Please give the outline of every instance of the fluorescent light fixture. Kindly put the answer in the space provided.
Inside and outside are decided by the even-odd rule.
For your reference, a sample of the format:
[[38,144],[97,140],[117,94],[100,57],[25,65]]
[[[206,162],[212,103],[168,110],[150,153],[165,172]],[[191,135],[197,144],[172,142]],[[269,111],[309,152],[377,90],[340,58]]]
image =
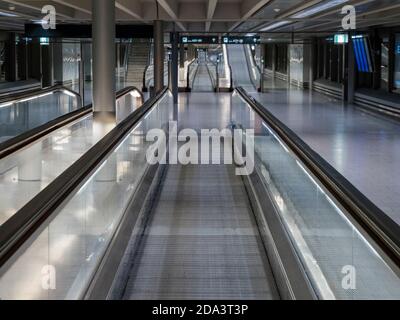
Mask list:
[[0,12],[0,16],[5,17],[16,17],[18,16],[17,14],[1,11]]
[[286,25],[292,22],[288,21],[280,21],[278,22],[277,22],[273,24],[267,26],[261,29],[260,31],[268,31],[273,30]]
[[309,17],[321,12],[340,5],[349,2],[349,0],[329,0],[331,1],[326,1],[322,3],[301,11],[291,16],[291,18],[298,19]]

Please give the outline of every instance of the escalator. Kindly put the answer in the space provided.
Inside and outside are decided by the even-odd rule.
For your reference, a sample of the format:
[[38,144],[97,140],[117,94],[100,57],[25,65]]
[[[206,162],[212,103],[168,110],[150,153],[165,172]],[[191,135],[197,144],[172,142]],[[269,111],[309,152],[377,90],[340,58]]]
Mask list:
[[199,52],[199,56],[197,61],[197,65],[198,64],[196,73],[194,75],[192,90],[194,92],[213,92],[215,86],[214,86],[207,66],[207,62],[205,54],[205,52]]
[[242,87],[249,92],[253,92],[257,90],[251,77],[251,73],[250,72],[245,50],[246,50],[245,45],[229,45],[228,48],[229,63],[232,67],[232,71],[233,75],[232,75],[235,88],[236,87]]
[[29,143],[41,132],[49,132],[49,127],[57,122],[67,123],[76,119],[77,117],[85,115],[90,112],[90,107],[83,107],[80,95],[77,93],[61,86],[55,86],[45,89],[28,91],[7,96],[7,97],[0,100],[0,151],[3,155],[5,149],[13,148],[16,144],[20,145]]
[[[328,188],[329,168],[320,175],[317,162],[310,154],[302,154],[295,147],[301,144],[295,137],[288,138],[287,132],[246,94],[243,89],[238,88],[234,93],[182,93],[176,106],[169,91],[164,90],[131,114],[43,191],[6,226],[0,226],[0,299],[328,299],[400,299],[399,265],[397,256],[398,230],[387,221],[374,222],[373,213],[364,207],[365,199],[353,200],[349,186],[339,195],[332,186],[338,187],[337,174],[331,179],[333,185]],[[165,153],[153,149],[155,141],[178,145]],[[204,130],[209,130],[208,140],[199,148],[196,138]],[[206,155],[213,157],[210,163],[198,162]],[[176,154],[181,154],[179,165],[175,163]]]
[[[26,131],[23,135],[9,141],[0,152],[0,226],[4,224],[16,214],[36,196],[95,144],[102,139],[107,132],[113,128],[104,128],[95,121],[92,112],[92,105],[85,108],[81,108],[36,128]],[[131,86],[117,93],[117,121],[121,121],[144,102],[139,91]],[[36,98],[29,98],[36,104],[31,107],[37,111],[47,106],[40,105]],[[45,98],[51,97],[51,102],[56,94],[52,91],[48,91],[49,95],[41,96]],[[49,107],[59,108],[57,104]],[[69,103],[64,107],[68,109]]]

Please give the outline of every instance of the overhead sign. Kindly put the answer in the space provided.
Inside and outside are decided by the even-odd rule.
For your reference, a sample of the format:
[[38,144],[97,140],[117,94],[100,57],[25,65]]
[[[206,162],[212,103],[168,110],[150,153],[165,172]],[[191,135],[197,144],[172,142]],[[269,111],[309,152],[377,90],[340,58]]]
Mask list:
[[346,34],[338,34],[334,35],[334,43],[337,44],[347,44],[349,41],[348,35]]
[[217,36],[181,36],[180,41],[180,43],[185,44],[219,44],[219,37]]
[[258,36],[226,36],[222,37],[222,43],[225,44],[259,44],[260,42],[260,37]]
[[[34,38],[92,38],[92,26],[88,24],[61,24],[57,24],[57,29],[49,29],[47,30],[43,29],[41,24],[25,24],[25,37]],[[122,39],[141,38],[153,38],[153,26],[149,25],[116,25],[116,38]]]

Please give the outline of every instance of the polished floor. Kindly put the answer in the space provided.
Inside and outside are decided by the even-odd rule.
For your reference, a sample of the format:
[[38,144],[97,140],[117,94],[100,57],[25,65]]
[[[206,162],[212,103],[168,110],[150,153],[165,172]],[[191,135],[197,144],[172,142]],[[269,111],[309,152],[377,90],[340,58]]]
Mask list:
[[400,225],[400,213],[398,209],[400,205],[400,123],[385,117],[369,113],[354,105],[345,105],[340,101],[315,92],[306,91],[293,87],[287,88],[287,84],[279,80],[272,81],[270,78],[266,84],[266,93],[253,93],[251,94],[279,119],[297,134],[357,188]]

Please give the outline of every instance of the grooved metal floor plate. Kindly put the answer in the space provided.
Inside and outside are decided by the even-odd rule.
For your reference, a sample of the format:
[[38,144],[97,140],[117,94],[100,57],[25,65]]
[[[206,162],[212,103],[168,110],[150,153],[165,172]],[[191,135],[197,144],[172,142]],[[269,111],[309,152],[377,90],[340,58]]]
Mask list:
[[[139,249],[135,256],[124,296],[125,299],[280,299],[278,294],[267,257],[241,177],[235,175],[235,168],[231,165],[170,165],[163,181]],[[180,94],[179,113],[179,129],[191,128],[197,131],[207,128],[225,129],[229,123],[232,103],[230,94],[192,94]]]
[[125,293],[125,299],[275,299],[279,298],[261,240],[250,209],[244,187],[240,177],[235,176],[233,166],[215,165],[191,166],[170,166],[150,222],[145,234],[131,273]]

